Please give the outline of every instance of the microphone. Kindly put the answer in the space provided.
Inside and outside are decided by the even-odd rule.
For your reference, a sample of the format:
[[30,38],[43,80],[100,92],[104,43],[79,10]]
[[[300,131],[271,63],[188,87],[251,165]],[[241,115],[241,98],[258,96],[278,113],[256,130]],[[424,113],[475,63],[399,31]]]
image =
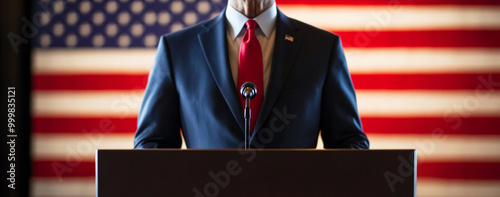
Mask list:
[[257,93],[257,89],[255,85],[251,82],[246,82],[241,86],[240,91],[241,95],[245,98],[245,107],[244,111],[245,127],[245,133],[244,131],[245,137],[245,149],[250,149],[250,121],[251,115],[250,104],[250,100],[254,98],[255,97]]
[[247,99],[249,96],[251,100],[252,99],[256,96],[257,92],[257,89],[255,85],[251,82],[245,82],[241,87],[240,92],[243,97],[243,98]]

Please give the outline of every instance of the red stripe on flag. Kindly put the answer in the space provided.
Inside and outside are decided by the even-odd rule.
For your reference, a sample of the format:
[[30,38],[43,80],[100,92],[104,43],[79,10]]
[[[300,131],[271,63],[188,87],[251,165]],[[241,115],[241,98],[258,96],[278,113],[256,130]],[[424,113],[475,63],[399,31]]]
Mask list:
[[68,161],[49,161],[37,160],[39,161],[34,161],[32,169],[32,177],[56,177],[60,178],[69,177],[95,177],[95,161],[72,161],[74,160]]
[[[391,89],[395,90],[406,89],[420,89],[443,90],[474,90],[477,88],[486,89],[490,88],[495,89],[500,89],[500,86],[492,86],[489,82],[496,82],[500,81],[500,73],[492,74],[352,74],[353,84],[357,90],[368,89]],[[144,80],[147,79],[147,75],[36,75],[34,78],[34,90],[134,90],[141,90],[145,89]]]
[[137,126],[137,118],[73,118],[67,117],[49,118],[35,117],[32,122],[33,128],[33,133],[135,133]]
[[92,75],[88,74],[76,75],[64,75],[37,75],[33,76],[33,89],[36,90],[130,90],[145,89],[147,83],[148,75],[127,75],[105,74],[96,74]]
[[284,5],[288,4],[293,5],[350,5],[409,5],[500,5],[500,1],[494,0],[397,0],[391,1],[369,0],[338,0],[334,1],[316,0],[275,0],[278,5]]
[[[500,163],[488,163],[454,162],[432,162],[426,163],[425,162],[417,164],[417,177],[427,177],[449,179],[464,179],[487,180],[500,180]],[[91,177],[95,176],[95,163],[92,161],[84,161],[80,162],[70,161],[35,161],[33,167],[33,176],[36,177]]]
[[[500,117],[476,117],[462,118],[458,117],[440,118],[415,117],[411,118],[386,117],[382,118],[368,117],[362,117],[363,128],[366,133],[371,134],[433,134],[433,132],[442,132],[443,134],[458,135],[500,135],[500,130],[497,123],[500,122]],[[126,133],[132,134],[136,131],[137,118],[127,118],[123,119],[117,118],[47,118],[35,117],[33,120],[33,132],[37,133]]]
[[456,135],[500,135],[500,129],[499,127],[500,117],[471,117],[467,118],[457,117],[432,118],[418,117],[409,118],[389,117],[378,118],[372,117],[361,117],[364,131],[368,134],[438,134],[449,135],[447,134]]
[[337,34],[341,37],[343,45],[347,48],[352,47],[500,47],[500,30],[446,30],[424,31],[379,31],[373,28],[365,31],[338,31],[332,30],[330,31]]
[[496,73],[492,74],[355,74],[351,75],[354,87],[358,90],[369,89],[383,89],[396,90],[409,89],[416,90],[414,89],[431,90],[461,90],[465,89],[474,90],[491,90],[500,89],[500,86],[496,86],[490,83],[493,82],[500,82],[500,73]]

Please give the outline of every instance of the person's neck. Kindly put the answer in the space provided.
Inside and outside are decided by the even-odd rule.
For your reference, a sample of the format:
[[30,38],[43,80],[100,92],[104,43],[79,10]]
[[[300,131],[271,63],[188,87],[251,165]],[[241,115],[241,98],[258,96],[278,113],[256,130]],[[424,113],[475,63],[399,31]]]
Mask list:
[[273,0],[229,0],[229,5],[231,6],[244,15],[248,18],[252,19],[258,16],[273,5],[275,1]]

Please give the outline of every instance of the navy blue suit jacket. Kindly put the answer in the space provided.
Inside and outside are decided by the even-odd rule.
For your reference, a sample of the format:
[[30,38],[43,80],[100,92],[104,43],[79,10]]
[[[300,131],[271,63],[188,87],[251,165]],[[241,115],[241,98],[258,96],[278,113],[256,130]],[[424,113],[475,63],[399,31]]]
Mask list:
[[[239,87],[235,87],[230,68],[227,49],[226,30],[227,23],[224,12],[216,17],[185,29],[161,37],[158,47],[155,63],[150,73],[149,79],[138,120],[138,126],[134,142],[135,148],[179,148],[181,144],[181,130],[188,148],[242,148],[244,139],[244,121],[243,112],[239,99]],[[278,10],[276,26],[276,35],[271,74],[261,110],[251,140],[252,146],[256,148],[315,148],[320,130],[325,148],[369,148],[368,140],[363,131],[357,111],[355,93],[346,65],[344,53],[338,36],[287,17]],[[293,37],[293,41],[284,37]]]

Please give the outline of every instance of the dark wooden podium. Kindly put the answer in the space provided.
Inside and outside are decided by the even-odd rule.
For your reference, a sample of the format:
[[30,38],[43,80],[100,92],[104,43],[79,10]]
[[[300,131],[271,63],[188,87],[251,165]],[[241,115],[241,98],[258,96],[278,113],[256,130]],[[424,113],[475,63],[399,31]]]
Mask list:
[[97,150],[96,157],[96,193],[98,197],[152,196],[195,197],[238,197],[242,196],[261,197],[269,196],[278,197],[345,196],[362,197],[366,196],[381,197],[395,196],[400,197],[415,196],[416,174],[415,164],[416,160],[415,150],[290,150],[286,149],[276,150],[197,150],[143,149],[141,150]]

